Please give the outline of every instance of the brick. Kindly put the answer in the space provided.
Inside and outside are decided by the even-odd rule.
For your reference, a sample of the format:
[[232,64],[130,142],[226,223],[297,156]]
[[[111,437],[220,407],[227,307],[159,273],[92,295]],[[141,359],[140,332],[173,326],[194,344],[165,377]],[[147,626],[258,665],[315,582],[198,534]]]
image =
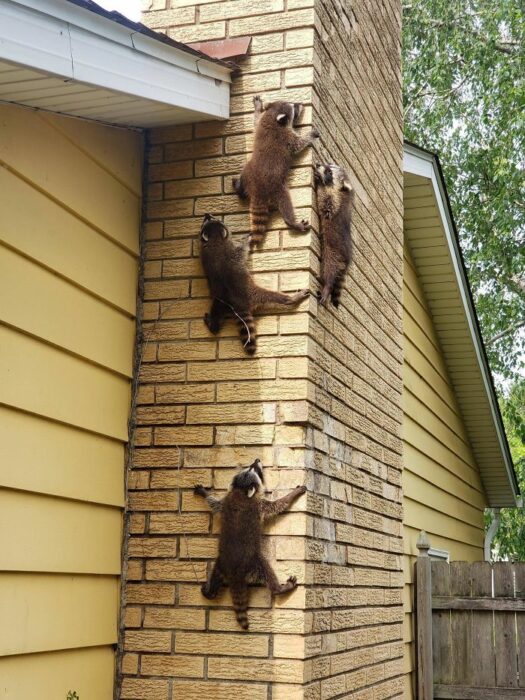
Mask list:
[[203,6],[200,11],[200,21],[205,22],[220,19],[229,19],[239,17],[246,17],[254,15],[261,15],[273,12],[278,12],[284,10],[284,4],[283,0],[229,0],[229,1]]
[[170,632],[146,631],[125,631],[124,646],[126,650],[137,651],[168,652],[171,650],[172,638]]
[[240,361],[217,362],[209,363],[204,362],[192,363],[188,369],[188,381],[200,381],[238,379],[240,380],[258,378],[262,379],[269,378],[275,378],[276,374],[276,361],[272,359],[247,359]]
[[158,676],[172,676],[202,678],[204,674],[204,660],[195,658],[188,656],[172,656],[146,655],[141,656],[141,674],[145,676],[151,675]]
[[260,17],[235,20],[229,21],[229,35],[233,37],[245,34],[257,34],[280,30],[284,30],[304,26],[313,25],[314,21],[314,13],[312,9],[266,15]]
[[184,698],[184,700],[203,700],[203,698],[213,698],[213,700],[243,700],[267,700],[267,686],[262,684],[244,683],[205,682],[199,683],[193,681],[189,682],[174,680],[172,688],[173,698]]
[[142,406],[137,408],[136,413],[137,422],[142,425],[147,424],[159,425],[160,424],[166,424],[171,425],[184,422],[185,411],[183,407],[165,406]]
[[156,488],[160,489],[165,488],[171,489],[176,488],[192,488],[197,483],[206,487],[211,486],[211,471],[203,469],[172,469],[166,470],[161,469],[154,471],[151,475],[151,488]]
[[173,604],[175,600],[175,587],[171,585],[149,584],[130,584],[126,586],[126,600],[127,604],[131,603],[142,604]]
[[128,546],[128,556],[133,557],[176,557],[178,540],[174,538],[135,538],[131,537],[129,541]]
[[169,694],[168,681],[127,678],[123,678],[120,697],[124,700],[130,699],[137,700],[168,700]]
[[[272,632],[294,634],[302,634],[305,630],[305,624],[304,615],[301,610],[273,610],[269,611],[249,610],[249,614],[250,632]],[[232,610],[225,611],[219,610],[210,610],[209,630],[236,631],[238,627]]]
[[174,510],[178,508],[179,500],[178,492],[159,492],[151,491],[146,493],[142,492],[136,493],[130,493],[128,498],[129,502],[129,506],[131,510],[140,511],[159,511]]
[[138,672],[138,662],[139,656],[136,654],[124,653],[122,660],[122,674],[131,674],[136,675]]
[[195,610],[182,607],[172,608],[152,607],[145,610],[144,623],[145,628],[194,630],[204,630],[206,625],[205,620],[205,610]]
[[155,513],[150,516],[150,521],[149,532],[152,534],[175,534],[204,533],[208,532],[209,526],[209,516],[202,514]]
[[206,564],[203,562],[188,562],[170,559],[162,559],[158,560],[150,560],[146,562],[146,579],[156,581],[160,580],[169,581],[182,581],[203,580],[206,575]]
[[213,385],[193,384],[186,384],[182,385],[172,384],[164,384],[156,388],[155,395],[156,401],[160,403],[192,403],[209,402],[214,400],[215,392]]
[[276,410],[275,404],[267,403],[245,406],[238,404],[225,404],[209,406],[189,406],[187,410],[187,423],[211,423],[215,425],[229,423],[271,423],[275,422]]
[[207,633],[177,633],[176,638],[176,644],[175,648],[177,653],[192,654],[202,654],[206,655],[217,654],[232,656],[257,657],[267,657],[269,647],[269,638],[265,635],[241,634]]
[[178,161],[188,159],[194,159],[212,156],[217,156],[222,154],[222,138],[213,138],[209,139],[202,139],[180,143],[167,144],[164,149],[165,157],[166,161]]
[[253,661],[249,659],[239,658],[209,657],[208,662],[208,673],[210,678],[218,678],[247,680],[293,682],[301,682],[303,678],[303,663],[295,660],[282,660],[278,659]]
[[179,8],[175,10],[158,10],[154,12],[147,12],[142,15],[142,20],[150,29],[163,28],[168,26],[193,23],[195,20],[195,9],[192,7]]
[[226,22],[221,21],[215,22],[204,22],[194,26],[173,27],[168,30],[168,35],[172,38],[183,43],[192,43],[202,41],[225,38],[226,34]]

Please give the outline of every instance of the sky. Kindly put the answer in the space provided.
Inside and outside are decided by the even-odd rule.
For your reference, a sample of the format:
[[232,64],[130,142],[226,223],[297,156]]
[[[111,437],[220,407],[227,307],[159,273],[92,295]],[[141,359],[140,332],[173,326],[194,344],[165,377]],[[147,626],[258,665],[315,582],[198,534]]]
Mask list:
[[141,3],[140,0],[95,0],[99,5],[108,10],[115,10],[135,21],[140,21],[140,7]]

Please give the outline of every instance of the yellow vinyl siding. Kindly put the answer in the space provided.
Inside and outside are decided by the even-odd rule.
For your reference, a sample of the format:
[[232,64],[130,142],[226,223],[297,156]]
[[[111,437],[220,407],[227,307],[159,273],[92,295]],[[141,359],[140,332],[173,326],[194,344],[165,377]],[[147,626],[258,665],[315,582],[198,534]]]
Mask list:
[[478,560],[483,558],[484,525],[483,520],[486,497],[433,324],[408,247],[405,246],[404,281],[404,369],[403,374],[404,436],[404,465],[403,480],[404,502],[404,566],[405,588],[404,597],[405,615],[404,634],[405,646],[406,698],[413,698],[413,679],[410,675],[414,668],[412,600],[413,566],[417,554],[416,541],[421,529],[427,530],[433,547],[449,551],[452,560]]
[[114,646],[118,632],[118,596],[121,559],[124,455],[130,400],[135,322],[142,149],[139,133],[9,106],[0,106],[0,187],[5,199],[0,211],[0,616],[3,632],[0,636],[0,675],[4,697],[16,700],[23,697],[64,698],[71,689],[82,698],[111,699],[114,675]]

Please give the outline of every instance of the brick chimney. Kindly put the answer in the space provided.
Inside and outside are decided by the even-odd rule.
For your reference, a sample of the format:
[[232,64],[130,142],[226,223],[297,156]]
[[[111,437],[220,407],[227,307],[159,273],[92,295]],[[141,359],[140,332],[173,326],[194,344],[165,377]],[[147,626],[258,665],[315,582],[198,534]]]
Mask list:
[[[231,88],[231,119],[153,130],[148,133],[142,360],[138,401],[136,442],[129,477],[129,509],[121,698],[160,700],[308,700],[390,698],[403,696],[401,451],[402,325],[402,136],[400,38],[401,8],[398,0],[218,0],[147,0],[143,22],[184,42],[252,36],[251,47]],[[258,317],[258,352],[254,359],[244,356],[234,322],[229,322],[218,338],[210,336],[201,318],[210,303],[198,256],[198,234],[203,212],[221,216],[234,234],[245,235],[249,227],[246,206],[232,191],[231,177],[239,173],[253,145],[252,99],[254,95],[305,102],[304,129],[314,124],[322,134],[316,155],[309,150],[298,157],[290,179],[297,215],[311,220],[315,229],[308,235],[292,234],[276,215],[262,249],[253,253],[250,263],[260,282],[285,292],[309,286],[314,294],[295,311]],[[227,590],[213,603],[202,598],[199,587],[216,552],[218,523],[191,490],[196,482],[224,492],[235,470],[259,457],[264,462],[271,499],[304,482],[310,491],[269,528],[268,550],[280,578],[296,575],[301,585],[291,595],[272,600],[265,588],[252,589],[249,633],[238,629]],[[353,232],[354,256],[338,310],[317,306],[320,246],[311,173],[314,157],[346,166],[357,193]]]

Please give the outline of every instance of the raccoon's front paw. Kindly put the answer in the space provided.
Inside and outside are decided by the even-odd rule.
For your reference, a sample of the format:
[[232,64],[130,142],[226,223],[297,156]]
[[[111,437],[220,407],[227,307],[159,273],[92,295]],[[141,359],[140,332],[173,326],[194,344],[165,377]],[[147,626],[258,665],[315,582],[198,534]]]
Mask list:
[[320,132],[315,128],[313,128],[310,133],[310,137],[313,139],[317,139],[320,138]]
[[260,95],[256,95],[253,99],[254,108],[256,112],[262,112],[263,110],[263,101]]
[[207,490],[201,485],[199,484],[194,486],[194,494],[201,497],[206,498],[207,494]]
[[303,299],[307,298],[310,294],[310,292],[309,288],[305,288],[305,289],[300,290],[297,294],[298,299]]
[[291,587],[296,588],[298,584],[297,583],[297,577],[295,576],[291,576],[287,579],[287,583],[291,584]]
[[304,494],[307,490],[306,486],[302,485],[297,485],[295,491],[300,495]]
[[297,225],[297,230],[304,233],[308,232],[311,228],[311,226],[308,220],[304,219],[298,224]]

